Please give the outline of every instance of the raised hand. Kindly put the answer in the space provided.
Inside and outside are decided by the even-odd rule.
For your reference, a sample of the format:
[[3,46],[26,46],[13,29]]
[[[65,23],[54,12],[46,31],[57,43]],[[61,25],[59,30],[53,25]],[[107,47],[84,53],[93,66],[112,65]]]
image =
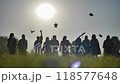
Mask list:
[[42,30],[39,31],[42,33]]

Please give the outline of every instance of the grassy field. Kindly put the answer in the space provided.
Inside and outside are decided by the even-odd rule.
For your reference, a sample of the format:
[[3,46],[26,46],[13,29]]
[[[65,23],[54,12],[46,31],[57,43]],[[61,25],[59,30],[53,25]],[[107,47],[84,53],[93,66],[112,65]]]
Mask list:
[[0,56],[0,67],[3,68],[70,68],[73,62],[74,63],[76,61],[81,61],[81,65],[80,68],[119,68],[120,66],[120,59],[119,57],[111,56],[102,56],[98,58],[88,55],[89,56],[76,56],[78,57],[74,56],[67,57],[59,56],[45,56],[41,55],[29,54],[25,56],[21,56],[17,55],[12,56],[7,54],[3,54],[5,55]]

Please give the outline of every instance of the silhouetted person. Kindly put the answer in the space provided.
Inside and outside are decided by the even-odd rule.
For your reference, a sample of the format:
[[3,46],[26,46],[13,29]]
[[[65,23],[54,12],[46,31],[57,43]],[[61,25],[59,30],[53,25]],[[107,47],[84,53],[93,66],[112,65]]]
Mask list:
[[34,43],[34,47],[36,55],[37,54],[41,54],[41,48],[43,39],[42,30],[40,30],[41,36],[37,36],[37,39]]
[[104,52],[104,54],[112,54],[114,46],[114,45],[111,39],[110,38],[109,34],[106,38],[106,39],[103,44]]
[[119,53],[120,49],[120,41],[118,37],[117,36],[113,36],[111,39],[113,42],[114,46],[113,51],[113,55],[120,56],[120,51]]
[[74,46],[76,46],[76,49],[75,54],[78,55],[82,52],[78,51],[80,50],[81,44],[81,38],[78,37],[75,41],[74,45],[75,44]]
[[46,41],[44,42],[43,49],[45,55],[49,55],[51,50],[50,47],[50,42],[49,37],[46,37]]
[[82,43],[85,50],[85,53],[83,54],[87,55],[90,51],[90,42],[87,35],[86,37],[85,35],[85,38]]
[[9,53],[9,54],[14,55],[16,52],[17,41],[16,40],[14,37],[14,35],[15,34],[11,33],[8,40],[7,41],[7,45]]
[[100,51],[99,43],[97,39],[95,34],[93,34],[92,37],[90,44],[90,48],[93,56],[98,56],[96,55],[101,54],[101,49]]
[[23,33],[22,37],[23,38],[19,40],[18,45],[19,54],[22,55],[26,55],[27,52],[26,52],[28,45],[26,38],[25,40],[25,35]]
[[66,36],[64,36],[60,44],[60,52],[61,52],[63,56],[69,56],[69,47],[71,44],[69,41],[69,39],[68,41]]
[[50,42],[51,54],[54,55],[58,55],[58,53],[59,41],[57,39],[56,35],[53,35],[53,37]]

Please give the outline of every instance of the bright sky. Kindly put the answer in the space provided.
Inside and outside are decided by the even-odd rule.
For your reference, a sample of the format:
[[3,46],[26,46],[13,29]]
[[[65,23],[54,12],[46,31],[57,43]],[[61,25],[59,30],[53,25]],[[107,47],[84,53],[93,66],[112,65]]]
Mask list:
[[[33,44],[35,40],[37,35],[39,35],[39,30],[43,30],[44,40],[48,36],[51,38],[54,34],[57,35],[58,40],[61,41],[63,36],[66,35],[71,42],[77,38],[82,32],[86,32],[90,39],[92,34],[96,34],[98,39],[100,42],[100,46],[102,47],[103,40],[105,39],[108,34],[111,36],[116,36],[120,37],[120,0],[0,0],[0,35],[10,36],[9,35],[12,31],[18,39],[20,39],[22,34],[25,34],[27,39],[29,43],[29,51],[33,48]],[[47,20],[44,20],[38,17],[38,16],[35,11],[37,7],[41,4],[43,4],[45,3],[49,4],[54,7],[56,12],[52,19]],[[53,25],[56,21],[59,25],[57,29],[54,28]],[[32,34],[30,33],[30,29],[32,29],[36,31],[36,32]],[[94,15],[94,17],[90,17],[89,14],[91,11]],[[97,35],[101,34],[104,35],[103,38],[101,38]]]

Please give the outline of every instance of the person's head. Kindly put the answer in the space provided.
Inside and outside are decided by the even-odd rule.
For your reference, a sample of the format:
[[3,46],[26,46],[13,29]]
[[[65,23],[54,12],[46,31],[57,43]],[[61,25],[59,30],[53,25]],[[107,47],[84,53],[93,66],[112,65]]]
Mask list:
[[22,34],[22,39],[25,39],[25,36],[26,35]]
[[14,37],[14,33],[10,33],[10,34],[9,38],[13,38]]
[[46,37],[46,41],[49,41],[49,37]]
[[37,36],[37,40],[39,40],[39,36]]
[[53,40],[56,40],[57,39],[55,34],[54,36],[53,34]]
[[67,40],[67,36],[63,36],[63,40]]
[[92,36],[92,39],[96,39],[96,35],[94,33]]
[[110,38],[109,34],[106,38],[107,39],[109,40]]
[[85,39],[88,39],[88,36],[86,34]]

